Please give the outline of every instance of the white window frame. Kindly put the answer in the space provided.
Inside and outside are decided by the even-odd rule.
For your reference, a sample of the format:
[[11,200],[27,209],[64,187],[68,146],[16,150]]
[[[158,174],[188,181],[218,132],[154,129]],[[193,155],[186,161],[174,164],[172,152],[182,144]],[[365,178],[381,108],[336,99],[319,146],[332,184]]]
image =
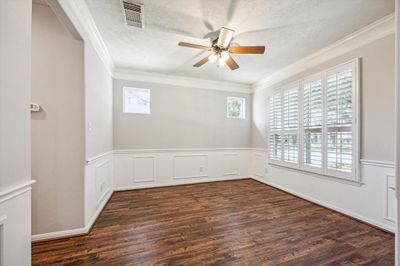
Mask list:
[[[122,112],[125,114],[133,114],[146,115],[151,114],[151,90],[147,88],[140,88],[136,87],[124,86],[122,89]],[[126,111],[125,100],[125,91],[127,91],[128,90],[136,90],[147,91],[149,95],[149,105],[148,112],[130,112]]]
[[[271,95],[275,95],[280,92],[282,96],[282,120],[281,139],[282,151],[280,160],[269,159],[269,164],[281,166],[330,177],[337,178],[358,183],[361,182],[359,169],[360,165],[360,77],[360,61],[358,57],[349,61],[309,76],[285,86],[275,89]],[[353,73],[352,86],[352,109],[353,113],[352,122],[352,172],[346,172],[338,170],[328,169],[327,164],[327,127],[326,118],[327,106],[326,102],[327,84],[327,78],[330,74],[339,72],[342,70],[347,70],[351,68]],[[322,82],[322,95],[323,99],[322,116],[322,164],[321,168],[304,165],[304,138],[303,105],[304,87],[305,83],[321,78]],[[284,133],[283,126],[283,91],[292,88],[295,83],[299,84],[299,107],[298,146],[298,164],[283,161],[285,151],[283,145],[283,137]],[[271,135],[279,131],[268,128],[268,142],[270,139]],[[270,153],[270,147],[268,143],[268,157]]]
[[[246,99],[245,97],[241,97],[227,96],[226,105],[226,110],[227,118],[232,119],[246,119]],[[240,100],[242,102],[242,106],[241,111],[239,117],[230,116],[228,106],[228,102],[231,100]]]

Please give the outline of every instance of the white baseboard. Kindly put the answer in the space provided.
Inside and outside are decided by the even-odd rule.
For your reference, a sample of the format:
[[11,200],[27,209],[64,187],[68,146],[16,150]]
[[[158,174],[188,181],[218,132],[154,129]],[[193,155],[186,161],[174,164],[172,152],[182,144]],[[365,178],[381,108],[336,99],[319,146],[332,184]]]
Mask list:
[[61,231],[52,232],[48,233],[32,235],[31,239],[33,242],[38,241],[51,240],[60,238],[71,237],[79,235],[83,235],[89,233],[90,230],[98,217],[102,211],[113,193],[112,189],[106,195],[101,203],[100,203],[98,208],[95,213],[91,218],[88,223],[85,227],[67,230]]
[[250,179],[253,177],[249,176],[240,176],[238,177],[226,177],[222,178],[204,179],[188,179],[184,181],[178,182],[159,184],[153,184],[155,183],[150,184],[136,185],[133,186],[119,187],[113,191],[119,192],[117,191],[122,191],[135,190],[149,188],[166,187],[184,185],[194,184],[205,183],[223,181],[237,180],[246,179]]
[[70,237],[85,234],[87,233],[86,228],[77,228],[75,229],[60,231],[53,232],[41,234],[32,235],[31,239],[33,242],[38,241],[50,240],[55,239],[67,237]]
[[85,228],[86,232],[89,232],[92,227],[100,214],[111,197],[113,193],[113,190],[109,190],[105,196],[94,214],[90,219],[88,223],[86,224]]
[[295,191],[281,186],[267,181],[264,179],[259,177],[253,176],[252,178],[255,180],[270,186],[281,190],[306,200],[317,204],[327,208],[343,214],[354,218],[358,220],[390,232],[395,233],[396,231],[395,227],[390,226],[371,219],[367,217],[358,214],[341,208],[314,198]]

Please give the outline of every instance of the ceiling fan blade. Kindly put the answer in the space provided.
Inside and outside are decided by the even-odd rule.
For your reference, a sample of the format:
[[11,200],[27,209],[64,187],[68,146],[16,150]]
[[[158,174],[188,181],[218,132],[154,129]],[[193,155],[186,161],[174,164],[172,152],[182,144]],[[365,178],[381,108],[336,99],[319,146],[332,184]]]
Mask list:
[[209,56],[206,56],[206,57],[202,59],[192,66],[197,67],[199,67],[208,62],[209,60],[209,58],[208,60]]
[[199,49],[204,50],[208,50],[211,48],[206,46],[201,45],[188,43],[184,42],[179,42],[178,45],[181,46],[185,47]]
[[226,63],[231,70],[235,70],[235,69],[239,68],[239,66],[232,57],[233,56],[229,56],[228,61],[227,59]]
[[234,46],[236,47],[231,47],[229,51],[230,52],[234,54],[264,54],[265,50],[265,46]]

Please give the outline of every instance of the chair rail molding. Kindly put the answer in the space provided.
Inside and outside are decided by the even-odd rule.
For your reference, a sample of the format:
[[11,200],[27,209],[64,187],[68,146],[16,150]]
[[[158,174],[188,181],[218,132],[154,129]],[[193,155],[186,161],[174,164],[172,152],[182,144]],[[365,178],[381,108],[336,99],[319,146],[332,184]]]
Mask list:
[[382,167],[390,168],[394,168],[395,166],[394,162],[385,161],[373,160],[365,159],[361,159],[360,161],[362,165],[368,165]]
[[2,191],[0,191],[0,203],[10,200],[32,189],[32,185],[37,181],[34,180],[30,180],[26,182],[7,189]]

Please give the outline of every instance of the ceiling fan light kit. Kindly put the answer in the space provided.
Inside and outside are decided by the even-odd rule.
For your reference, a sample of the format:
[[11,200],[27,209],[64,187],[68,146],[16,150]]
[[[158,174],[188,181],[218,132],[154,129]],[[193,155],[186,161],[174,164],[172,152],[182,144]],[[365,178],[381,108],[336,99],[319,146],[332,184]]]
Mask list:
[[199,61],[192,66],[199,67],[203,65],[208,62],[215,63],[216,61],[217,66],[221,66],[226,65],[232,70],[239,68],[239,66],[232,57],[231,54],[264,54],[265,50],[265,46],[231,46],[232,41],[233,37],[235,31],[224,27],[219,30],[219,37],[212,41],[211,47],[206,46],[188,43],[183,42],[179,42],[178,45],[180,46],[208,51],[212,51],[212,54],[207,56]]

